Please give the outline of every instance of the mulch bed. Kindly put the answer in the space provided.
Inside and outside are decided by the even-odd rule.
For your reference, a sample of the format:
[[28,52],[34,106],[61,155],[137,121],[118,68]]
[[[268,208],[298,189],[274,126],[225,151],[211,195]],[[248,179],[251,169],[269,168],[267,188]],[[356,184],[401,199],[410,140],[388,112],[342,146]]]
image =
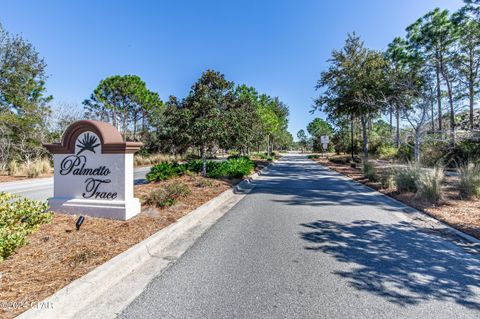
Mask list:
[[439,204],[433,204],[418,200],[413,193],[400,193],[393,189],[383,189],[379,183],[375,183],[364,178],[361,169],[349,167],[349,165],[334,163],[324,158],[320,158],[317,162],[353,179],[383,193],[400,201],[425,213],[436,219],[441,221],[455,228],[480,239],[480,200],[476,199],[466,200],[460,198],[458,194],[458,178],[449,176],[445,178],[445,182],[442,188],[444,192],[444,198]]
[[0,301],[0,318],[11,318],[28,309],[31,305],[44,299],[76,279],[84,275],[100,265],[163,228],[171,224],[190,212],[231,187],[237,181],[217,180],[209,179],[198,176],[184,176],[163,182],[135,186],[135,196],[140,197],[157,188],[164,187],[168,184],[180,181],[190,187],[191,193],[172,206],[159,209],[144,208],[142,213],[127,221],[120,221],[89,217],[86,217],[84,222],[79,231],[74,228],[77,217],[63,214],[55,214],[53,222],[47,225],[43,225],[39,231],[29,236],[29,244],[18,249],[16,253],[0,263],[1,280]]

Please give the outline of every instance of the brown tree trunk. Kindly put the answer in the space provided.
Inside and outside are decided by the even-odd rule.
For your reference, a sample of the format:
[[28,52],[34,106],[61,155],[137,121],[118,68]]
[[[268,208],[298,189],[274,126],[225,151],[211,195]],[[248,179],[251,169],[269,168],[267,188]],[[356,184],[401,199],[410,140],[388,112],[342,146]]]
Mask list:
[[436,85],[437,97],[438,117],[438,125],[439,131],[443,131],[442,122],[442,114],[441,95],[441,91],[440,74],[439,55],[437,51],[436,56]]
[[367,125],[368,125],[366,117],[363,114],[361,117],[362,132],[363,140],[363,149],[364,161],[367,162],[368,162],[368,149],[369,147],[368,142],[368,138]]
[[400,146],[400,108],[397,104],[396,111],[396,132],[395,143],[397,150]]

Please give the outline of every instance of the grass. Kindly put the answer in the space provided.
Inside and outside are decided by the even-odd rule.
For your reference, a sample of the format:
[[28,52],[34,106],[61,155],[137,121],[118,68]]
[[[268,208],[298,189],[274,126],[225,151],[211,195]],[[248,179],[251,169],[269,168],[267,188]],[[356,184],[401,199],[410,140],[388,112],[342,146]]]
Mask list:
[[50,160],[46,158],[42,158],[32,161],[28,161],[19,165],[17,161],[11,161],[8,166],[8,172],[10,176],[19,176],[17,175],[26,176],[32,178],[38,177],[44,175],[50,174],[52,172],[52,168]]
[[445,177],[443,167],[437,166],[431,171],[427,171],[421,172],[417,181],[416,182],[417,190],[416,197],[428,202],[435,203],[439,202],[443,198],[443,194],[442,190],[441,185]]
[[363,165],[363,171],[364,177],[374,182],[378,181],[378,175],[375,167],[373,163],[369,162],[365,162]]
[[461,198],[468,199],[474,197],[480,197],[480,163],[468,162],[464,164],[459,166],[458,165],[458,170],[460,179],[459,186],[459,193]]
[[395,176],[395,182],[397,189],[397,191],[402,192],[416,192],[418,189],[416,181],[420,178],[420,169],[412,164],[408,164],[407,168],[402,168],[397,170]]
[[159,164],[163,162],[174,162],[178,160],[179,159],[175,156],[167,154],[154,154],[152,155],[143,156],[141,155],[135,155],[134,160],[134,165],[137,166],[146,166]]

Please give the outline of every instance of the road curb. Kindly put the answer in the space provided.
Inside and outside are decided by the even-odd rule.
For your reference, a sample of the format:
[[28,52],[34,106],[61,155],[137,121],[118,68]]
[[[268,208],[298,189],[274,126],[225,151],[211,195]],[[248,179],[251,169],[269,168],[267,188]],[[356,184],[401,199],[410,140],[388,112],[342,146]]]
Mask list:
[[[160,230],[146,239],[109,260],[88,273],[59,290],[49,297],[38,303],[38,307],[32,308],[21,314],[16,318],[25,319],[31,319],[72,318],[76,317],[87,318],[113,318],[141,293],[146,285],[155,277],[160,274],[179,258],[185,251],[226,213],[254,188],[251,181],[269,170],[270,164],[259,172],[253,174],[232,188],[227,190],[181,218],[174,223]],[[109,303],[104,303],[105,295],[109,296],[108,291],[122,283],[130,275],[137,275],[138,270],[141,283],[133,282],[131,286],[126,287],[128,296],[124,294],[114,297]],[[148,271],[141,269],[145,264]]]
[[382,193],[375,189],[369,186],[359,182],[330,168],[320,163],[313,161],[316,163],[337,174],[341,177],[350,181],[356,184],[367,188],[372,191],[377,195],[381,195],[385,198],[393,202],[398,205],[403,207],[403,211],[401,214],[413,222],[413,219],[407,214],[412,214],[412,213],[421,215],[425,219],[433,223],[437,224],[451,232],[460,237],[464,240],[476,245],[480,245],[480,240],[453,227],[429,215],[428,214],[408,205],[394,198]]

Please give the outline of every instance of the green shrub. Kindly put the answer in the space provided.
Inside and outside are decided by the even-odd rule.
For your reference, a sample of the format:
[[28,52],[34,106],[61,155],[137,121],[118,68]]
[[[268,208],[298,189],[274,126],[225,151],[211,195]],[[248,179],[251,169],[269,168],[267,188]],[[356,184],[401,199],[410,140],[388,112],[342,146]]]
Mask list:
[[273,161],[273,156],[269,156],[265,153],[254,153],[253,156],[257,158],[263,159],[264,160]]
[[14,195],[8,193],[0,192],[0,260],[4,259],[10,255],[18,248],[27,243],[27,236],[37,230],[41,224],[49,223],[54,215],[50,212],[46,213],[48,206],[46,202],[34,201]]
[[404,162],[409,162],[413,160],[414,152],[414,145],[410,144],[401,144],[397,152],[397,159]]
[[190,194],[191,192],[190,188],[185,184],[180,182],[176,182],[168,185],[164,188],[152,191],[151,193],[143,197],[143,201],[145,205],[152,206],[161,207],[170,206],[176,203],[179,198],[184,197]]
[[[249,174],[253,170],[255,166],[254,162],[247,157],[239,157],[237,158],[233,158],[223,162],[217,161],[207,161],[206,164],[207,173],[207,177],[214,178],[226,177],[229,178],[241,178]],[[190,170],[196,172],[202,172],[202,160],[190,161],[186,166]]]
[[374,182],[378,180],[378,177],[376,169],[373,163],[369,162],[365,162],[363,165],[363,171],[364,177]]
[[416,197],[420,198],[429,202],[436,203],[442,199],[443,195],[441,187],[441,184],[444,178],[444,171],[442,167],[437,166],[431,171],[427,171],[421,172],[419,177],[417,181],[416,180],[417,192]]
[[453,148],[450,144],[446,143],[443,149],[443,154],[445,154],[443,158],[444,162],[450,167],[455,167],[457,163],[464,164],[468,164],[473,159],[480,159],[480,143],[477,141],[467,141],[458,142]]
[[[189,162],[185,166],[188,170],[199,173],[202,172],[203,163],[202,160],[194,160]],[[207,162],[206,160],[206,165],[207,175],[210,172],[214,171],[219,169],[219,168],[222,164],[222,162],[218,161],[214,161],[208,160]]]
[[395,183],[398,191],[401,192],[409,191],[412,192],[417,192],[417,186],[416,182],[420,175],[420,169],[410,164],[409,163],[408,167],[397,170],[395,176]]
[[330,157],[327,159],[331,162],[338,164],[346,164],[350,161],[349,160],[347,156],[336,156],[334,157]]
[[316,159],[320,158],[320,155],[318,154],[311,154],[306,156],[308,157],[306,158],[312,159]]
[[241,178],[249,174],[253,170],[255,166],[253,161],[248,158],[241,158],[231,159],[223,163],[221,171],[225,174],[224,176],[232,178]]
[[188,166],[176,163],[164,162],[160,162],[162,163],[156,165],[152,167],[150,171],[146,176],[148,181],[152,182],[163,181],[181,175],[186,171],[187,167]]
[[480,197],[480,163],[467,162],[458,166],[458,171],[460,176],[459,189],[459,193],[462,198]]
[[397,154],[397,150],[394,146],[388,145],[380,145],[377,149],[377,155],[378,155],[380,159],[386,160],[390,160],[396,158]]

